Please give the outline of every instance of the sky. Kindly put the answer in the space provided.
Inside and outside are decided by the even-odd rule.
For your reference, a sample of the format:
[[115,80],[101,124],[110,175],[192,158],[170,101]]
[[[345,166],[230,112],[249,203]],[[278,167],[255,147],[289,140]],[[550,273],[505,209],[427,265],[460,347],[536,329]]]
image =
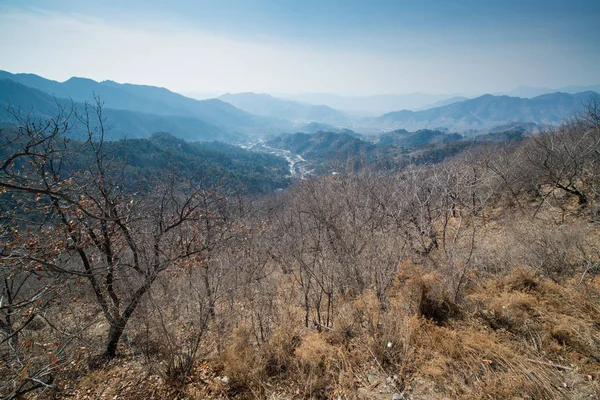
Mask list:
[[0,0],[0,69],[15,73],[26,72],[61,81],[75,76],[165,87],[183,93],[259,92],[264,93],[331,93],[345,95],[403,94],[416,92],[469,95],[507,91],[522,85],[555,88],[570,85],[600,84],[600,0],[223,0],[114,0],[92,1],[68,0]]

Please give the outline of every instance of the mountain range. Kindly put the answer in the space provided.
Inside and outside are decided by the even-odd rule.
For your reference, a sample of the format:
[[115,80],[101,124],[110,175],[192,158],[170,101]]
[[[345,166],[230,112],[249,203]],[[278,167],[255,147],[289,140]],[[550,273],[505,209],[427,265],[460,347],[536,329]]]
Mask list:
[[[447,105],[458,101],[462,101],[479,96],[468,96],[453,94],[433,94],[417,92],[416,93],[361,96],[341,96],[333,94],[321,93],[289,94],[280,96],[286,98],[312,104],[322,104],[351,114],[355,116],[371,117],[399,110],[408,110],[417,111]],[[520,86],[512,90],[504,92],[492,93],[492,95],[530,98],[546,94],[559,92],[573,94],[589,91],[600,92],[600,85],[576,86],[571,85],[553,89],[544,87]]]
[[153,132],[164,131],[191,141],[219,140],[231,143],[249,142],[259,137],[274,137],[284,133],[304,132],[311,133],[322,131],[347,133],[351,136],[358,134],[374,134],[401,129],[412,131],[431,129],[471,136],[489,133],[502,127],[513,126],[527,127],[527,131],[534,132],[548,125],[557,124],[577,113],[591,97],[598,94],[592,91],[577,93],[551,93],[531,98],[492,95],[488,94],[472,99],[457,97],[440,97],[419,93],[403,96],[377,96],[358,98],[346,98],[341,96],[317,95],[314,100],[336,99],[343,110],[355,101],[369,99],[372,109],[410,98],[420,100],[430,108],[417,111],[406,110],[394,111],[375,117],[353,116],[331,107],[326,101],[311,104],[297,100],[280,98],[265,94],[243,93],[222,95],[219,99],[196,100],[159,87],[105,81],[99,82],[90,79],[74,77],[64,82],[53,81],[33,74],[14,74],[0,70],[0,122],[10,121],[12,117],[2,106],[11,105],[44,117],[52,115],[57,106],[82,108],[84,102],[93,102],[97,96],[104,104],[104,115],[112,127],[111,138],[136,138],[149,137]]
[[[60,99],[70,99],[77,103],[93,102],[96,95],[104,102],[106,109],[121,111],[117,114],[127,120],[121,125],[120,119],[112,122],[120,129],[129,129],[138,122],[144,127],[147,120],[158,121],[166,126],[177,125],[184,130],[187,137],[194,137],[193,125],[197,120],[199,125],[216,127],[224,136],[239,137],[254,135],[260,133],[278,133],[291,128],[292,124],[284,120],[259,116],[241,110],[226,102],[217,99],[195,100],[170,91],[164,88],[143,85],[121,84],[111,81],[96,82],[90,79],[74,77],[64,82],[49,80],[33,74],[14,74],[0,70],[0,80],[9,80],[38,91],[37,93],[29,92],[32,97],[39,100],[40,92],[46,94],[53,102],[53,97]],[[27,102],[15,104],[16,99],[7,97],[8,93],[4,88],[0,92],[0,102],[10,100],[15,105],[27,106]],[[145,128],[129,134],[145,134]],[[18,96],[24,101],[25,93]]]
[[[228,132],[216,126],[192,117],[153,114],[127,110],[123,110],[104,107],[102,113],[110,128],[106,135],[109,140],[117,140],[125,137],[133,139],[149,137],[152,133],[161,131],[168,132],[182,139],[194,141],[221,140],[227,142],[233,142],[246,139],[247,137],[238,132]],[[41,91],[10,80],[0,80],[0,122],[14,122],[13,114],[2,106],[11,106],[17,113],[26,114],[33,117],[47,119],[55,115],[59,106],[65,109],[72,107],[78,110],[83,110],[84,104],[64,98],[54,97]]]
[[434,103],[425,106],[420,108],[420,109],[414,111],[424,110],[443,106],[448,105],[459,102],[464,101],[469,99],[468,97],[460,96],[455,96],[443,100],[437,101]]
[[348,96],[341,96],[332,94],[318,93],[312,94],[299,94],[295,95],[291,94],[284,96],[287,98],[298,101],[313,104],[323,104],[358,117],[376,116],[385,113],[397,110],[406,109],[410,109],[414,110],[423,108],[440,101],[453,97],[452,95],[435,95],[424,93],[416,93],[397,95]]
[[315,105],[273,97],[267,94],[259,94],[248,92],[233,94],[228,93],[219,97],[219,99],[247,112],[260,116],[285,119],[296,124],[304,124],[313,122],[332,125],[333,126],[349,126],[352,122],[351,118],[339,111],[324,105]]
[[531,98],[546,94],[558,92],[565,93],[574,94],[589,91],[597,92],[600,93],[600,85],[578,86],[566,86],[555,89],[548,88],[542,87],[535,87],[522,85],[508,92],[498,93],[498,95],[507,95],[517,97]]
[[515,97],[486,95],[475,98],[421,111],[403,110],[385,114],[364,124],[368,126],[375,125],[384,130],[403,129],[411,130],[443,128],[466,133],[478,132],[491,129],[497,126],[519,122],[524,123],[534,123],[540,125],[555,125],[573,116],[597,93],[589,91],[575,94],[559,93],[554,93],[538,96],[531,99]]

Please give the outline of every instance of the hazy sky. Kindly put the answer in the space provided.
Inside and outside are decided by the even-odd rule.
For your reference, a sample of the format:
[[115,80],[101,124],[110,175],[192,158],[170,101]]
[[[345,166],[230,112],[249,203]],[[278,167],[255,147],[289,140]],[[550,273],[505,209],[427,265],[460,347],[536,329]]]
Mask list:
[[359,95],[421,92],[475,94],[510,90],[520,85],[552,87],[600,84],[600,0],[430,0],[141,0],[131,1],[31,0],[0,0],[0,68],[12,72],[29,72],[60,81],[76,76],[162,86],[180,92],[241,92],[300,93],[315,92]]

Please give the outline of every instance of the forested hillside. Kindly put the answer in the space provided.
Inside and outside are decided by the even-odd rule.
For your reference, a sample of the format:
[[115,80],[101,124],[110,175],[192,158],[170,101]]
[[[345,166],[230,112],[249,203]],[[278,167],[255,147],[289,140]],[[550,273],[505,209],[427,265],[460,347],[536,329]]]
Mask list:
[[348,130],[336,131],[324,130],[309,134],[300,132],[276,137],[266,142],[272,148],[282,149],[303,157],[309,166],[314,176],[341,171],[356,171],[366,169],[391,171],[398,170],[408,165],[439,163],[462,152],[484,147],[491,143],[507,143],[521,140],[529,134],[522,127],[512,127],[506,126],[507,130],[501,130],[476,136],[472,138],[455,133],[424,129],[413,132],[402,130],[389,131],[373,136],[362,136]]
[[[223,145],[186,143],[162,133],[143,140],[107,141],[99,114],[53,116],[44,122],[26,118],[2,131],[0,167],[0,257],[2,301],[0,308],[0,394],[6,398],[344,398],[348,399],[541,398],[547,399],[592,398],[600,391],[600,231],[598,227],[600,200],[600,113],[596,101],[569,123],[520,140],[473,147],[438,163],[408,164],[390,171],[357,168],[306,180],[277,193],[257,198],[256,194],[288,185],[282,175],[287,167],[280,159]],[[317,134],[318,143],[367,152],[376,146],[346,135]],[[440,135],[422,132],[409,140]],[[252,195],[237,189],[246,184]]]
[[270,154],[251,152],[238,147],[219,142],[186,142],[167,133],[155,133],[148,139],[124,140],[106,143],[106,150],[125,170],[125,176],[133,182],[150,179],[154,175],[171,170],[177,171],[180,179],[198,179],[229,186],[236,189],[241,194],[267,194],[286,187],[290,184],[288,163],[284,159]]

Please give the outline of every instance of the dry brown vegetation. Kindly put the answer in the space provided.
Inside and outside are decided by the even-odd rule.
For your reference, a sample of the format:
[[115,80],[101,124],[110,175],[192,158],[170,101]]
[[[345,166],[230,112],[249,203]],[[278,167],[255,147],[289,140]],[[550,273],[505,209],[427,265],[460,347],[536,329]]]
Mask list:
[[[50,218],[20,234],[20,212],[3,220],[0,391],[5,398],[25,397],[100,399],[226,398],[443,399],[588,399],[600,397],[600,227],[598,223],[600,171],[600,134],[598,110],[593,103],[579,119],[521,142],[467,153],[438,165],[406,168],[391,175],[365,171],[304,181],[274,197],[251,200],[233,197],[221,188],[178,183],[156,191],[151,199],[140,199],[141,194],[95,188],[79,174],[42,186],[37,177],[24,179],[21,166],[32,160],[28,174],[43,173],[56,147],[48,144],[59,139],[32,126],[19,132],[39,141],[4,164],[0,186],[20,199],[17,205],[31,207],[30,195],[52,200],[37,207],[48,215],[71,213],[77,220]],[[122,304],[136,300],[136,306],[126,321],[120,320]],[[116,328],[123,328],[113,355],[106,349]],[[93,156],[90,171],[102,170],[104,157]],[[98,231],[107,236],[95,246],[93,235]],[[178,223],[173,233],[163,226]],[[106,258],[109,242],[114,256]],[[82,260],[93,263],[88,271]]]

